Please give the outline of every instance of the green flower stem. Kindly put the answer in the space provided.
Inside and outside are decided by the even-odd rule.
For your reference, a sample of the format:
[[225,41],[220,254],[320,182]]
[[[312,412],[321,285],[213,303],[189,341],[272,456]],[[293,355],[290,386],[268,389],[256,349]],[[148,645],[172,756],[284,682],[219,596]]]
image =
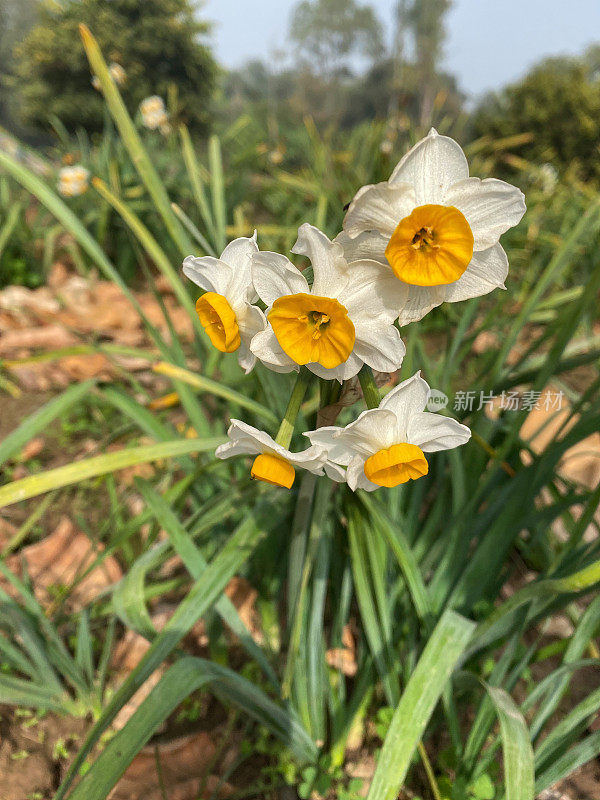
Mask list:
[[277,443],[288,450],[291,441],[295,423],[297,417],[303,400],[310,381],[311,373],[306,367],[301,367],[298,375],[284,416],[275,439]]
[[358,375],[359,380],[367,407],[370,409],[378,408],[381,399],[379,390],[376,385],[372,370],[368,365],[364,364]]
[[316,483],[316,490],[314,504],[312,508],[308,538],[308,546],[304,561],[299,588],[297,605],[292,611],[293,615],[290,620],[291,630],[287,656],[282,683],[281,695],[283,699],[288,699],[291,693],[294,674],[300,649],[306,604],[308,600],[308,585],[321,537],[325,535],[324,524],[327,518],[328,505],[333,483],[331,480],[325,479]]
[[425,770],[431,790],[435,800],[442,800],[442,796],[436,781],[435,774],[425,748],[421,740],[417,746],[421,760]]

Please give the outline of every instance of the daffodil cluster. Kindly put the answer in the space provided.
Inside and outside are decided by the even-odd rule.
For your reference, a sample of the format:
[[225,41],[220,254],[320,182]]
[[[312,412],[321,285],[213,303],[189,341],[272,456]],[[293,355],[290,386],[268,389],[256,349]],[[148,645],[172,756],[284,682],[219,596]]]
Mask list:
[[[183,265],[184,274],[204,291],[195,304],[199,319],[212,344],[223,353],[236,353],[241,366],[248,374],[259,360],[273,372],[310,371],[323,380],[348,381],[367,368],[388,373],[399,370],[406,350],[398,327],[416,321],[441,303],[462,301],[504,287],[509,262],[498,238],[519,222],[525,211],[524,197],[517,188],[500,180],[469,177],[468,163],[459,144],[433,130],[403,157],[387,182],[361,187],[350,204],[340,233],[333,241],[312,225],[302,224],[292,252],[309,258],[311,281],[283,254],[259,250],[256,236],[236,239],[227,246],[219,258],[188,256]],[[449,417],[426,411],[430,388],[418,373],[392,390],[375,408],[370,408],[345,427],[329,426],[306,432],[311,447],[297,454],[289,451],[293,419],[280,429],[276,439],[238,420],[232,420],[227,442],[215,451],[219,459],[243,454],[255,456],[252,477],[289,489],[297,467],[347,483],[352,490],[395,486],[428,474],[427,453],[453,448],[469,441],[470,430]]]

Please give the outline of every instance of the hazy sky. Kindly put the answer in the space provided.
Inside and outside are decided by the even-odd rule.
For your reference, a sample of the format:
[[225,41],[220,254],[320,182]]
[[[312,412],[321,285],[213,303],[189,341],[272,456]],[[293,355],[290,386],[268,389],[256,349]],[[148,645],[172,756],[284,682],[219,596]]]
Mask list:
[[[462,89],[473,95],[498,87],[522,75],[530,65],[546,55],[581,52],[588,44],[600,40],[600,0],[454,0],[454,6],[448,16],[448,36],[445,49],[445,66],[458,77]],[[203,16],[214,22],[213,39],[218,59],[226,66],[239,66],[251,58],[270,59],[277,50],[285,50],[290,13],[298,0],[205,0]],[[394,0],[370,0],[390,34]]]

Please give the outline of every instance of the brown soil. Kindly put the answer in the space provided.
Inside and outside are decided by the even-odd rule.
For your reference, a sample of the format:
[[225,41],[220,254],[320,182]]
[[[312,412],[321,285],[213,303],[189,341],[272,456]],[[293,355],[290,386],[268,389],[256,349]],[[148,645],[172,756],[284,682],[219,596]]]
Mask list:
[[21,421],[36,411],[53,397],[54,392],[23,392],[20,397],[16,398],[12,397],[4,392],[1,394],[2,412],[0,415],[0,442],[19,425]]
[[50,713],[38,719],[33,712],[22,711],[17,712],[6,706],[0,706],[0,800],[50,800],[59,784],[68,764],[68,759],[65,754],[73,755],[83,739],[89,724],[86,720],[74,718],[62,718]]

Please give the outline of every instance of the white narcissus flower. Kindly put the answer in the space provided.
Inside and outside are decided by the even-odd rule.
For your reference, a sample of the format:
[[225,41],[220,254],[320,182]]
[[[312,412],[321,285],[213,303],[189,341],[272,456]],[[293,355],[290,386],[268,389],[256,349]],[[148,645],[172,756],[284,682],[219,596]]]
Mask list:
[[256,455],[251,471],[252,478],[289,489],[293,485],[296,468],[304,469],[316,475],[323,475],[325,471],[331,477],[337,480],[343,480],[343,472],[337,465],[328,463],[327,451],[322,447],[312,446],[300,453],[293,453],[277,443],[266,433],[236,419],[232,419],[228,432],[229,442],[219,446],[215,452],[217,458],[224,459],[240,455]]
[[500,236],[520,221],[526,209],[523,194],[519,189],[501,180],[470,177],[466,157],[457,142],[432,130],[428,136],[415,145],[399,162],[388,181],[362,187],[351,202],[343,224],[344,231],[335,239],[343,246],[348,262],[370,258],[386,266],[408,290],[408,297],[399,314],[399,323],[403,325],[420,319],[433,308],[444,302],[455,302],[486,294],[498,287],[503,288],[508,271],[508,259],[499,242]]
[[183,263],[183,273],[206,292],[196,301],[196,309],[201,323],[214,346],[223,353],[237,352],[240,365],[248,374],[254,366],[257,359],[248,348],[252,338],[266,327],[265,315],[252,303],[257,299],[252,284],[251,264],[253,254],[258,252],[255,232],[252,238],[241,237],[234,240],[225,248],[220,258],[188,256]]
[[352,423],[343,428],[332,426],[305,433],[312,445],[325,447],[330,462],[347,467],[346,480],[353,492],[359,487],[371,492],[380,486],[393,487],[428,474],[428,464],[425,453],[454,448],[467,442],[472,434],[467,427],[448,417],[425,411],[430,389],[428,385],[417,373],[392,390],[382,401],[379,408],[365,411]]
[[85,193],[89,187],[89,170],[80,165],[62,167],[59,172],[58,183],[58,189],[60,194],[66,197],[73,197],[81,195]]
[[291,252],[308,256],[313,266],[314,280],[311,288],[304,276],[285,256],[270,252],[259,252],[253,256],[252,276],[256,292],[267,307],[268,327],[252,339],[251,350],[264,363],[275,371],[288,372],[304,365],[321,378],[336,379],[341,382],[356,375],[365,362],[378,371],[390,372],[400,367],[405,351],[405,347],[393,323],[406,296],[406,289],[387,268],[373,262],[356,262],[350,272],[340,245],[330,241],[321,231],[307,223],[300,227],[297,241]]
[[155,95],[145,98],[140,105],[140,109],[143,123],[148,129],[153,130],[164,127],[168,124],[168,116],[163,99],[159,96]]

